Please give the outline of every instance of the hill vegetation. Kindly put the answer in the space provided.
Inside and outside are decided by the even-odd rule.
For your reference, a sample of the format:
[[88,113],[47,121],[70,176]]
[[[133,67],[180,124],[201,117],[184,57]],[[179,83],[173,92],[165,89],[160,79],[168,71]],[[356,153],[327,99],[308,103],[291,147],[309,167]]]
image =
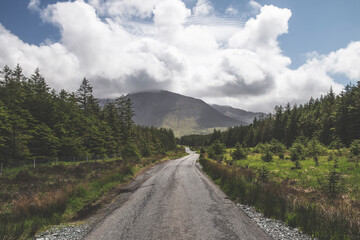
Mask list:
[[206,173],[233,199],[246,204],[252,205],[269,217],[277,218],[319,239],[358,239],[360,226],[360,194],[359,190],[360,152],[360,81],[355,85],[348,85],[337,97],[331,89],[328,94],[316,100],[312,99],[304,105],[289,107],[276,106],[274,114],[270,114],[263,118],[257,119],[249,126],[232,127],[223,133],[214,129],[213,133],[208,135],[195,135],[183,136],[179,142],[191,146],[201,146],[201,162]]
[[171,129],[159,129],[152,127],[143,127],[135,125],[133,121],[133,106],[129,98],[122,96],[112,103],[108,103],[101,109],[97,100],[93,95],[91,85],[85,77],[75,94],[62,90],[58,93],[49,87],[37,68],[29,78],[23,75],[21,67],[18,65],[14,70],[6,66],[1,70],[0,81],[0,162],[7,164],[12,162],[25,161],[35,158],[49,158],[69,156],[97,155],[120,156],[125,160],[136,161],[142,156],[148,156],[153,153],[163,153],[176,148],[174,135]]
[[[102,204],[110,202],[114,196],[123,190],[121,185],[129,181],[142,169],[159,161],[178,157],[184,154],[183,149],[177,148],[174,135],[171,129],[139,126],[133,123],[133,107],[130,99],[124,96],[119,97],[114,102],[105,104],[101,109],[92,92],[92,87],[85,77],[75,94],[63,90],[59,93],[51,90],[37,68],[31,77],[25,77],[19,64],[14,70],[6,66],[0,71],[0,157],[1,169],[5,168],[10,171],[0,171],[0,239],[29,239],[40,229],[50,225],[79,220],[97,210]],[[77,162],[51,161],[33,168],[25,165],[35,159],[64,159],[68,157],[79,159]],[[96,161],[87,161],[89,157],[97,155]],[[17,163],[22,167],[6,168]]]
[[216,139],[223,143],[228,147],[234,147],[237,142],[244,143],[246,146],[253,147],[260,143],[265,143],[275,139],[279,141],[287,147],[291,147],[297,139],[315,139],[326,146],[337,149],[345,146],[349,147],[353,140],[360,139],[360,81],[355,85],[347,85],[339,95],[335,95],[331,89],[326,95],[316,99],[311,99],[306,103],[302,105],[295,105],[291,107],[289,103],[284,106],[276,106],[273,113],[259,119],[254,119],[253,123],[247,126],[241,126],[231,127],[226,131],[222,132],[216,131],[217,134],[183,136],[181,139],[181,144],[193,146],[202,146],[211,145]]

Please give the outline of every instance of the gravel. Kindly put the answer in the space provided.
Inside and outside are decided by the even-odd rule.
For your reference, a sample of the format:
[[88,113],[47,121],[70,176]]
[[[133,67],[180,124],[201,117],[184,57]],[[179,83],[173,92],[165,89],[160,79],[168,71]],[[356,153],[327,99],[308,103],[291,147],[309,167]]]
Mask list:
[[293,228],[288,226],[283,222],[279,220],[270,219],[265,217],[262,213],[257,212],[253,207],[245,205],[240,204],[236,204],[239,208],[243,210],[249,217],[252,220],[259,225],[260,228],[262,229],[267,233],[273,238],[276,240],[308,240],[315,239],[301,232],[296,228]]
[[83,238],[86,233],[90,230],[89,226],[85,224],[81,225],[70,225],[65,226],[63,225],[55,226],[45,232],[37,234],[34,238],[34,240],[79,240]]

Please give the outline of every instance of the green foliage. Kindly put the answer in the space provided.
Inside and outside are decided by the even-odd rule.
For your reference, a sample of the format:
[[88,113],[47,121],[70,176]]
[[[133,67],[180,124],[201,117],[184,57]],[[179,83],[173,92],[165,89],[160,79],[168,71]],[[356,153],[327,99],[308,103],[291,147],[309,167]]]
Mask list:
[[258,173],[257,180],[255,174],[248,168],[237,168],[235,169],[202,157],[200,161],[204,170],[223,190],[227,194],[232,198],[244,204],[253,206],[258,210],[262,212],[268,217],[279,219],[286,222],[292,227],[296,227],[318,239],[357,239],[360,233],[359,226],[357,222],[356,216],[349,215],[349,211],[345,212],[340,208],[335,211],[329,211],[321,205],[314,204],[313,200],[307,201],[293,201],[288,196],[294,194],[294,191],[286,186],[278,184],[269,180],[269,174],[263,166]]
[[261,159],[265,162],[269,162],[273,161],[273,153],[269,150],[267,150],[261,157]]
[[295,165],[294,169],[301,169],[302,168],[300,163],[299,160],[296,160],[294,163]]
[[121,153],[123,159],[127,162],[136,162],[136,163],[140,161],[141,157],[140,151],[138,149],[134,143],[130,141],[128,141],[125,145]]
[[270,142],[269,150],[273,153],[277,155],[283,155],[284,152],[286,148],[284,144],[282,144],[279,140],[275,139],[272,139]]
[[208,153],[209,153],[209,157],[219,160],[222,160],[223,156],[223,155],[225,152],[225,145],[220,142],[221,141],[216,140],[209,148]]
[[[321,145],[329,146],[333,149],[338,149],[349,146],[353,140],[360,139],[360,81],[355,85],[348,85],[337,97],[331,88],[326,95],[316,99],[311,98],[306,104],[291,106],[289,103],[284,106],[275,106],[274,113],[262,117],[258,119],[254,119],[253,123],[247,126],[242,126],[230,127],[227,131],[220,133],[217,131],[210,135],[195,135],[182,137],[181,143],[187,145],[194,146],[191,144],[204,145],[210,146],[216,139],[224,143],[228,147],[234,147],[237,142],[245,142],[247,146],[252,147],[258,146],[253,150],[258,153],[262,153],[262,143],[268,143],[272,141],[277,141],[288,147],[292,146],[296,139],[302,138],[301,143],[306,147],[307,139],[317,139]],[[279,155],[281,151],[270,149],[274,154]],[[278,144],[270,143],[273,147]]]
[[357,140],[353,140],[351,144],[349,149],[351,154],[354,156],[360,156],[360,139],[355,139]]
[[290,149],[290,157],[291,161],[296,161],[305,160],[305,147],[300,143],[302,142],[295,142]]
[[234,160],[238,160],[245,159],[247,157],[247,153],[246,149],[243,148],[240,144],[241,143],[237,143],[235,147],[235,150],[231,152],[231,156],[233,159]]
[[326,182],[324,186],[324,190],[329,197],[329,198],[334,199],[335,199],[343,192],[344,188],[344,187],[341,175],[337,170],[338,168],[338,163],[337,159],[336,159],[332,170],[331,170],[326,178]]
[[269,181],[269,172],[265,167],[264,165],[258,172],[258,177],[260,181],[265,183]]
[[[23,75],[20,65],[13,69],[6,66],[0,71],[0,162],[8,163],[28,160],[32,158],[44,158],[85,155],[90,154],[103,156],[123,153],[127,160],[138,161],[139,157],[139,149],[144,157],[151,154],[162,153],[176,149],[175,137],[172,130],[142,127],[135,125],[132,119],[134,115],[131,100],[124,96],[119,97],[115,103],[108,103],[101,109],[96,99],[93,95],[93,89],[89,81],[85,77],[76,93],[69,93],[64,90],[58,93],[51,91],[38,68],[29,79]],[[130,148],[124,150],[124,146]]]

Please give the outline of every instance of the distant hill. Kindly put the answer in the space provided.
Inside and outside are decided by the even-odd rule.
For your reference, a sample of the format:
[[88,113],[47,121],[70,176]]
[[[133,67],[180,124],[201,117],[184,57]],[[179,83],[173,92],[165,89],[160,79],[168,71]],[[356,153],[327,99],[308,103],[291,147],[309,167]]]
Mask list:
[[214,128],[226,128],[232,126],[246,124],[226,116],[216,110],[200,99],[197,99],[166,91],[155,91],[153,92],[143,92],[131,94],[128,95],[134,105],[135,114],[134,119],[136,124],[148,126],[167,127],[173,129],[176,136],[180,136],[195,133],[207,133]]
[[245,122],[247,124],[251,124],[256,116],[257,120],[258,119],[262,117],[265,117],[267,114],[260,112],[251,112],[236,108],[231,107],[229,106],[225,106],[213,104],[212,107],[218,111],[231,118],[237,120],[241,122]]
[[[209,133],[213,131],[213,128],[225,130],[228,126],[247,125],[252,122],[252,116],[258,116],[262,113],[253,113],[244,111],[245,110],[231,108],[238,111],[232,115],[235,117],[228,116],[224,113],[229,113],[230,111],[221,112],[228,107],[216,105],[216,108],[199,99],[185,96],[167,91],[160,90],[160,91],[143,92],[128,94],[128,96],[133,103],[135,115],[133,119],[136,124],[144,126],[150,126],[171,128],[177,137],[190,134]],[[103,106],[107,101],[111,102],[115,100],[109,99],[110,100],[101,99],[99,104]],[[244,116],[243,118],[239,111],[243,111]]]

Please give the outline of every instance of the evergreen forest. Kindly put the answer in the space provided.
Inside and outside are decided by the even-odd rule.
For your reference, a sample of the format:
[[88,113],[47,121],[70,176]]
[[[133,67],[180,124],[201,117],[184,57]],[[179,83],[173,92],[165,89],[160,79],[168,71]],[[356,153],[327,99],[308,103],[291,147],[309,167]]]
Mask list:
[[131,101],[125,96],[121,96],[113,103],[107,103],[104,107],[100,107],[97,100],[93,94],[93,88],[85,77],[76,92],[68,92],[64,89],[59,92],[52,91],[37,68],[31,76],[24,76],[21,66],[17,65],[13,70],[6,66],[0,71],[0,161],[6,163],[25,161],[35,158],[39,159],[72,156],[97,155],[102,156],[119,156],[128,161],[138,161],[141,156],[148,156],[152,154],[159,154],[176,148],[175,138],[172,130],[138,126],[134,124],[132,118],[134,114]]
[[291,106],[289,103],[284,106],[275,106],[274,112],[260,119],[254,119],[253,123],[247,126],[242,126],[230,127],[227,131],[221,132],[215,128],[213,134],[203,135],[195,135],[183,136],[180,141],[181,144],[192,146],[207,146],[211,145],[217,140],[229,147],[234,147],[238,142],[249,147],[254,147],[260,143],[265,143],[275,139],[279,141],[287,147],[290,147],[298,139],[316,140],[332,149],[338,149],[344,147],[349,147],[353,141],[360,138],[360,81],[356,85],[348,84],[341,93],[336,95],[331,88],[326,95],[316,99],[311,98],[307,103],[298,105]]

